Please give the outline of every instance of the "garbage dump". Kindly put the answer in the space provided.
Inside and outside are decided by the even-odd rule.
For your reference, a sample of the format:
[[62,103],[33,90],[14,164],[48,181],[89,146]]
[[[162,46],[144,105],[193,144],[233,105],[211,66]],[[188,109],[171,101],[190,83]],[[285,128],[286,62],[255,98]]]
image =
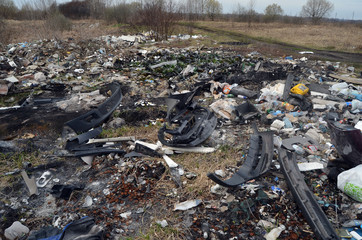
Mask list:
[[360,239],[362,218],[361,189],[362,131],[362,79],[349,70],[348,64],[293,57],[269,58],[256,51],[242,53],[215,46],[210,48],[200,43],[186,48],[176,45],[185,40],[201,41],[206,36],[174,35],[169,42],[158,43],[143,35],[130,36],[108,36],[77,42],[71,40],[41,40],[33,42],[10,44],[0,52],[0,142],[1,156],[0,239],[251,239]]

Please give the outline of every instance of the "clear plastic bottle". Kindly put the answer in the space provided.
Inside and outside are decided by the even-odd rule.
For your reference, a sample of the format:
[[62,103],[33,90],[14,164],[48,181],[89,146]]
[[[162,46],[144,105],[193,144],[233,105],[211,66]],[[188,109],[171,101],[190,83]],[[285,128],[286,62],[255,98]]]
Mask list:
[[351,106],[352,104],[352,109],[351,109],[352,111],[357,110],[361,110],[362,108],[362,102],[358,100],[353,100]]
[[292,146],[297,154],[302,155],[305,153],[305,150],[301,147],[297,145],[292,145]]
[[342,224],[343,227],[358,227],[362,225],[362,220],[350,220]]
[[265,235],[264,236],[266,240],[276,240],[278,238],[282,231],[283,231],[287,228],[284,225],[280,225],[279,227],[273,229],[268,233]]
[[283,120],[285,125],[284,128],[293,128],[293,126],[290,120],[286,117],[284,117]]

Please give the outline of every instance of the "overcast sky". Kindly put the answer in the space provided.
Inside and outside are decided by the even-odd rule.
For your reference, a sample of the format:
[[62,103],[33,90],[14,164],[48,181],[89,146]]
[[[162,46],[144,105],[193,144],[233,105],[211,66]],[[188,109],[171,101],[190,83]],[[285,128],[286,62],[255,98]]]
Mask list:
[[[341,19],[345,19],[349,20],[353,18],[355,20],[362,20],[362,0],[328,0],[334,4],[334,8],[333,12],[329,17],[336,17]],[[308,1],[306,0],[256,0],[255,10],[260,13],[263,13],[265,8],[270,4],[275,3],[279,4],[283,9],[285,14],[293,16],[299,15],[303,5]],[[232,13],[235,8],[239,2],[242,6],[246,7],[249,0],[218,0],[223,4],[223,13]],[[57,3],[69,2],[71,0],[57,0]],[[18,4],[27,1],[25,0],[13,0]]]
[[[329,0],[334,4],[334,8],[333,12],[329,17],[335,17],[337,13],[337,18],[346,19],[352,19],[354,13],[354,19],[362,20],[362,0]],[[280,5],[284,11],[285,14],[293,16],[299,15],[303,5],[308,1],[306,0],[256,0],[256,5],[255,7],[257,12],[262,13],[269,4],[276,3]],[[238,2],[243,6],[247,6],[248,0],[218,0],[223,4],[224,12],[232,12]]]

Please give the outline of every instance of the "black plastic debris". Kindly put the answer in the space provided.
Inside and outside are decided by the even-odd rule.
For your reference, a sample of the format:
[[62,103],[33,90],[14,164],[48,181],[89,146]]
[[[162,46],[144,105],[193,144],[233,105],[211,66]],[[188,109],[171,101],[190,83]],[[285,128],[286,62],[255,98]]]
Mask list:
[[311,91],[317,92],[330,95],[329,87],[331,87],[325,84],[321,85],[323,84],[312,83],[308,83],[310,84],[306,84],[306,85],[310,90]]
[[70,185],[63,185],[57,184],[52,187],[51,192],[56,198],[60,198],[65,200],[69,200],[71,193],[75,190],[80,190],[84,189],[84,186],[82,185],[78,186]]
[[339,123],[341,122],[328,120],[327,122],[330,130],[331,140],[337,150],[339,154],[343,159],[346,166],[346,168],[351,168],[356,166],[362,163],[362,134],[360,130],[353,127],[353,126],[345,124]]
[[288,74],[287,79],[285,83],[282,99],[285,101],[288,100],[290,92],[291,87],[294,79],[294,75],[290,74]]
[[108,145],[101,143],[97,143],[87,144],[88,140],[93,138],[97,136],[102,132],[102,128],[98,126],[98,128],[90,130],[91,131],[86,132],[68,140],[66,144],[65,149],[66,149],[73,152],[75,157],[92,156],[107,154],[114,153],[120,154],[124,154],[126,152],[125,151],[119,148],[120,144],[114,144]]
[[298,144],[300,144],[304,146],[313,145],[319,146],[319,143],[310,137],[308,136],[303,136],[305,137],[299,136],[294,136],[294,137],[282,140],[282,146],[291,151],[294,151],[293,145]]
[[163,156],[156,151],[142,144],[138,143],[136,143],[134,151],[138,153],[140,153],[144,155],[147,155],[153,157],[161,157]]
[[250,140],[250,145],[248,155],[244,163],[236,173],[232,175],[231,179],[223,180],[218,177],[213,173],[208,173],[208,177],[219,185],[227,187],[235,187],[242,184],[249,180],[257,177],[263,174],[269,170],[271,163],[273,155],[273,131],[261,132],[258,131],[254,124],[254,134],[251,135]]
[[60,235],[62,232],[63,231],[59,229],[51,226],[47,226],[37,231],[31,233],[31,234],[28,239],[29,240],[50,239],[49,240],[56,238],[54,237],[60,237]]
[[108,90],[112,92],[112,96],[110,97],[102,104],[96,109],[92,110],[85,114],[65,123],[67,125],[72,128],[76,132],[83,132],[100,125],[104,121],[108,118],[113,111],[118,107],[121,101],[122,97],[121,89],[119,83],[113,82],[107,86]]
[[174,95],[170,96],[166,101],[168,108],[167,117],[166,117],[168,124],[178,126],[173,129],[168,129],[165,123],[158,133],[158,137],[161,143],[167,146],[182,147],[194,147],[203,142],[211,135],[217,124],[217,119],[212,112],[211,112],[206,108],[199,106],[195,102],[191,101],[198,91],[198,88],[195,91],[187,93]]
[[68,140],[66,144],[65,149],[70,150],[80,146],[80,145],[85,144],[88,140],[93,138],[97,136],[102,132],[102,128],[100,127],[99,127],[79,135],[73,138],[69,139]]
[[304,180],[304,177],[299,170],[296,161],[296,155],[292,153],[280,148],[279,151],[279,157],[280,165],[289,187],[297,203],[307,221],[316,235],[318,239],[325,240],[329,240],[340,239],[338,235],[335,231],[333,227],[316,200],[313,194],[309,189]]
[[106,155],[111,153],[120,154],[125,154],[125,151],[121,149],[117,148],[114,148],[118,145],[110,145],[112,146],[102,147],[96,147],[92,148],[82,149],[79,150],[74,152],[74,156],[76,157],[91,156]]
[[298,94],[289,94],[289,99],[288,97],[287,102],[291,104],[292,105],[297,106],[303,111],[308,111],[313,110],[313,103],[306,97],[302,95]]
[[236,114],[240,121],[243,121],[251,119],[259,115],[260,113],[256,107],[248,101],[245,102],[235,108]]
[[230,91],[230,93],[236,96],[240,95],[245,96],[249,98],[252,98],[257,96],[257,92],[256,91],[252,91],[239,86],[235,86],[237,87],[233,87]]

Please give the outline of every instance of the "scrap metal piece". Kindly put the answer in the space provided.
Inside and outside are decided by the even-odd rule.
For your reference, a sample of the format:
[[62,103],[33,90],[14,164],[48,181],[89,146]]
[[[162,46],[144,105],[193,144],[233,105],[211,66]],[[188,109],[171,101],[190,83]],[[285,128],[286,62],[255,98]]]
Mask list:
[[354,78],[346,76],[337,75],[335,74],[329,73],[328,76],[333,78],[342,80],[349,83],[355,84],[362,85],[362,79],[360,78]]
[[333,121],[327,120],[327,123],[330,130],[331,141],[336,148],[338,153],[343,159],[346,165],[350,168],[354,167],[362,163],[362,134],[360,130],[349,125],[342,124],[337,121]]
[[136,140],[135,136],[129,136],[127,137],[119,137],[111,138],[95,139],[89,139],[88,141],[89,145],[91,143],[97,143],[114,142],[131,141],[135,142],[134,141]]
[[113,92],[111,97],[110,97],[102,104],[96,109],[92,110],[85,114],[65,123],[67,125],[75,131],[78,132],[83,132],[100,125],[104,121],[109,117],[112,112],[118,107],[121,101],[122,97],[121,89],[119,84],[115,82],[111,83],[113,84],[108,85],[109,91]]
[[193,147],[185,148],[171,147],[165,146],[161,148],[163,149],[161,150],[169,150],[178,152],[189,153],[211,153],[215,151],[216,149],[212,147]]
[[41,187],[41,188],[46,186],[49,181],[50,181],[52,177],[52,173],[49,171],[45,171],[47,172],[44,172],[40,178],[38,178],[36,183],[37,187]]
[[294,137],[282,140],[282,145],[287,149],[292,151],[294,150],[293,145],[297,144],[301,144],[304,146],[310,145],[314,145],[319,146],[319,143],[310,137],[308,136],[303,137],[301,136],[294,136]]
[[35,177],[29,178],[26,172],[24,171],[26,170],[22,170],[21,173],[22,176],[28,188],[30,196],[34,194],[38,195],[38,190],[36,182],[34,178]]
[[318,239],[325,240],[335,240],[340,239],[330,222],[320,207],[315,199],[313,194],[308,187],[304,181],[304,177],[299,170],[296,161],[296,155],[283,149],[279,148],[279,161],[284,175],[287,181],[289,187],[297,203],[308,223],[311,227]]
[[168,65],[173,65],[171,66],[177,65],[177,60],[172,60],[174,61],[170,61],[164,62],[150,66],[151,69],[155,69],[160,67]]
[[208,173],[207,176],[212,180],[218,184],[222,186],[229,187],[235,187],[242,184],[249,180],[257,177],[263,174],[269,170],[271,163],[273,155],[273,131],[259,132],[254,125],[254,134],[250,138],[250,145],[248,155],[244,163],[236,173],[232,175],[232,177],[226,180],[222,180],[214,173]]

